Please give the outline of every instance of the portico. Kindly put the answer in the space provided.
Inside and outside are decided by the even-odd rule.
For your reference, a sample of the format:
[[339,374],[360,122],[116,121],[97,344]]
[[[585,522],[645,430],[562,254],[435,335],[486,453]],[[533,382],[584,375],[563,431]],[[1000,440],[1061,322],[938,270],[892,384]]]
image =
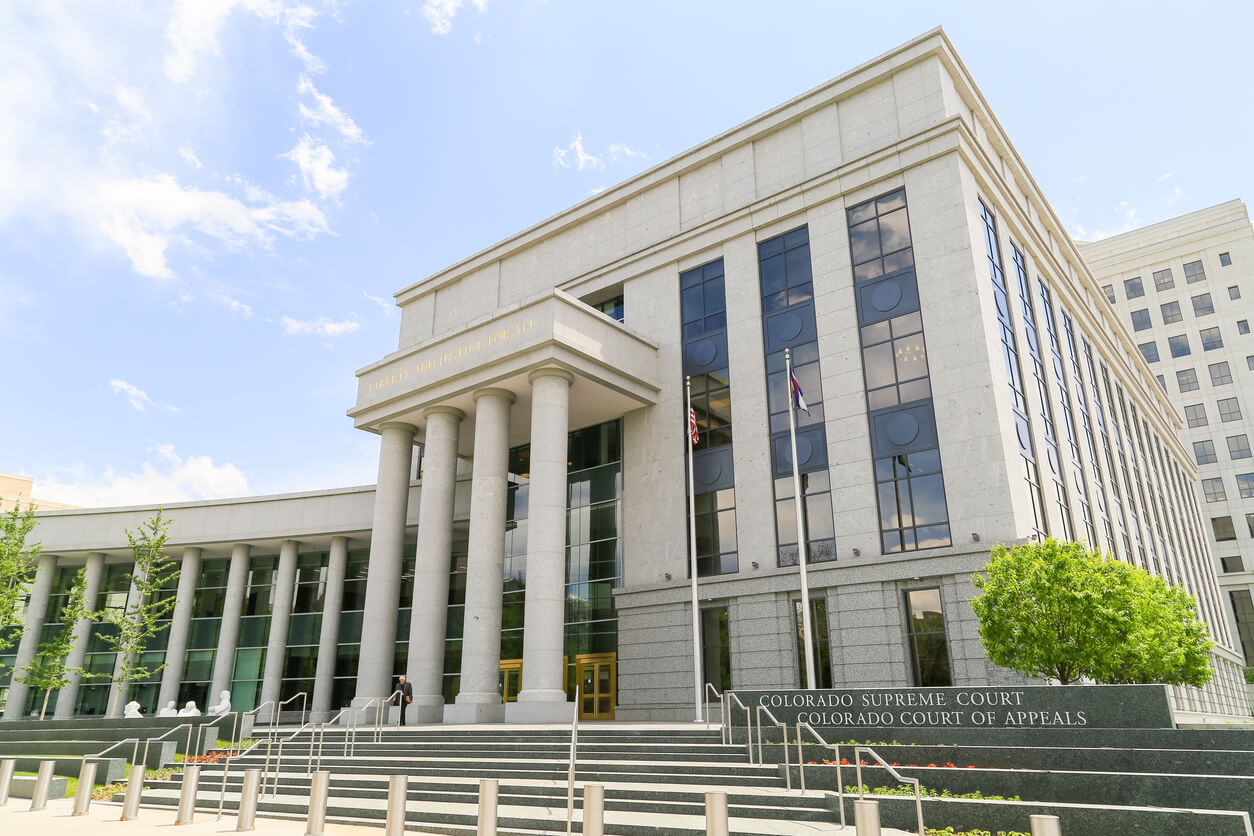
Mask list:
[[[442,334],[360,370],[357,406],[349,412],[357,427],[382,435],[377,497],[362,632],[363,639],[354,706],[391,693],[394,650],[390,638],[396,629],[410,457],[414,443],[423,443],[423,476],[407,668],[415,693],[409,719],[419,722],[567,721],[563,658],[567,488],[567,434],[573,429],[598,424],[658,402],[657,344],[556,289],[454,332]],[[503,704],[498,690],[508,455],[511,446],[531,445],[530,483],[530,535],[527,550],[522,688],[515,703]],[[459,689],[454,703],[444,706],[442,682],[457,459],[470,459],[472,473],[466,599]]]

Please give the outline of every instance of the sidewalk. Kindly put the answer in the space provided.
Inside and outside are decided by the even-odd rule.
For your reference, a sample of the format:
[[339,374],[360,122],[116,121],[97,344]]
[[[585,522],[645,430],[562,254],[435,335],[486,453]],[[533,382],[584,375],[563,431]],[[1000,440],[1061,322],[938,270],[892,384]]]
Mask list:
[[[72,817],[73,799],[50,800],[45,811],[29,812],[29,799],[10,798],[8,804],[0,809],[0,832],[8,836],[82,836],[86,833],[101,836],[206,836],[210,834],[235,833],[235,816],[224,813],[221,821],[216,820],[216,813],[198,811],[192,824],[174,827],[176,810],[172,808],[141,808],[137,820],[120,822],[121,804],[93,801],[86,816]],[[287,820],[257,817],[254,833],[269,836],[303,836],[306,831],[304,820]],[[325,828],[326,836],[379,836],[382,827],[339,824],[328,822]],[[419,833],[408,829],[406,833]]]

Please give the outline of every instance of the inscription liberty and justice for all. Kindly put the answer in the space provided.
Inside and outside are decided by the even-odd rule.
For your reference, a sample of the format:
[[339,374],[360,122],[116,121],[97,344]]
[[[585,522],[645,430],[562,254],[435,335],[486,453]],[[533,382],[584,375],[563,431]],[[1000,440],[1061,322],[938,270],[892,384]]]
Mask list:
[[373,393],[389,386],[440,367],[455,360],[476,353],[484,348],[502,344],[534,331],[534,320],[528,319],[494,331],[486,336],[467,341],[455,347],[444,350],[420,360],[412,365],[378,378],[368,384],[367,393]]

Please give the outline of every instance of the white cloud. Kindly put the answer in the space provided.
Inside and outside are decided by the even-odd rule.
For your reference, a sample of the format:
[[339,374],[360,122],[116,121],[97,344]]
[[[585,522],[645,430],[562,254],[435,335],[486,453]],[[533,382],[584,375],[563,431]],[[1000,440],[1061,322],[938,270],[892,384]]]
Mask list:
[[253,314],[253,309],[247,304],[228,295],[223,294],[220,298],[224,303],[234,311],[239,313],[245,318],[250,318]]
[[1077,223],[1072,225],[1072,236],[1078,240],[1097,241],[1138,228],[1142,224],[1137,216],[1137,208],[1128,201],[1121,201],[1115,211],[1121,216],[1122,222],[1118,227],[1111,229],[1098,228],[1088,232],[1084,227]]
[[623,144],[611,144],[606,152],[611,162],[615,162],[621,157],[648,160],[648,155],[642,152],[635,151],[629,147]]
[[[420,13],[430,23],[432,34],[445,35],[452,29],[452,20],[464,4],[462,0],[426,0],[420,9]],[[472,0],[473,4],[481,14],[486,11],[487,0]],[[476,44],[480,37],[476,34]]]
[[235,250],[249,244],[267,248],[273,244],[273,233],[303,239],[328,231],[325,216],[310,200],[281,201],[262,191],[245,194],[258,205],[248,205],[224,193],[180,186],[172,175],[160,174],[144,179],[117,180],[101,183],[95,197],[102,220],[99,229],[126,252],[137,272],[156,278],[167,278],[174,275],[166,260],[166,251],[173,233],[191,228]]
[[179,154],[186,164],[194,170],[198,170],[203,167],[201,162],[191,148],[187,146],[181,146],[179,149]]
[[599,157],[586,153],[584,149],[581,132],[577,132],[570,144],[564,148],[556,146],[553,150],[553,162],[555,167],[570,168],[573,163],[577,170],[584,170],[588,168],[605,168]]
[[298,166],[306,190],[316,190],[321,198],[337,200],[348,184],[348,173],[346,169],[334,167],[335,157],[332,151],[325,145],[306,134],[294,148],[281,156],[291,160]]
[[131,115],[147,120],[152,118],[152,114],[146,107],[143,94],[138,90],[130,86],[118,84],[114,88],[114,95],[120,107]]
[[176,82],[186,82],[194,75],[201,57],[221,55],[217,39],[218,31],[236,8],[242,8],[264,19],[276,22],[280,19],[281,3],[270,0],[176,0],[171,20],[164,31],[169,47],[164,60],[165,76]]
[[397,310],[395,305],[381,297],[371,295],[363,290],[363,295],[370,301],[381,308],[386,316],[391,316],[395,314]]
[[176,413],[181,411],[175,406],[160,404],[152,400],[148,394],[134,385],[119,379],[111,379],[110,386],[114,394],[123,394],[127,399],[129,404],[139,412],[146,412],[148,407],[152,407]]
[[1161,183],[1171,178],[1173,175],[1170,171],[1161,175],[1155,179],[1154,183],[1156,184]]
[[299,110],[303,118],[315,124],[328,124],[334,126],[346,141],[369,144],[360,128],[351,118],[335,105],[330,97],[318,91],[308,76],[302,74],[298,80],[297,92],[313,99],[314,107],[309,107],[303,102],[299,102]]
[[87,507],[99,507],[178,502],[244,496],[251,494],[247,478],[235,465],[228,462],[218,465],[208,456],[179,457],[171,444],[153,445],[149,452],[156,454],[156,461],[143,461],[137,471],[121,472],[111,467],[99,476],[92,474],[81,464],[49,475],[39,480],[40,495],[49,500]]
[[281,324],[285,335],[299,335],[308,334],[332,337],[354,332],[360,327],[360,323],[354,320],[346,320],[338,322],[332,321],[325,317],[321,317],[315,321],[302,321],[284,315],[281,319]]
[[300,33],[304,30],[312,29],[314,20],[319,13],[310,6],[302,3],[283,8],[283,37],[291,48],[292,53],[300,59],[308,72],[323,72],[327,67],[322,60],[310,52],[301,39]]

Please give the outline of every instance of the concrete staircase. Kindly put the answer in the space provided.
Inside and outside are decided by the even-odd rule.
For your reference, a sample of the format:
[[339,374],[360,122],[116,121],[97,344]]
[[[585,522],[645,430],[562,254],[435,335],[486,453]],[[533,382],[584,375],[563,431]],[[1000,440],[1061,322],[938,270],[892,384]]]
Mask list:
[[[498,829],[502,833],[565,832],[569,731],[566,727],[491,727],[384,729],[377,744],[369,730],[359,732],[353,752],[345,753],[345,731],[327,730],[320,768],[331,772],[328,819],[381,822],[385,815],[388,776],[409,775],[407,825],[424,832],[462,834],[475,831],[480,778],[500,780]],[[722,745],[719,731],[688,727],[650,728],[613,725],[580,727],[577,757],[575,831],[580,831],[582,786],[592,783],[605,785],[605,832],[627,836],[685,836],[705,832],[705,792],[726,792],[731,832],[742,834],[785,834],[840,831],[837,802],[823,791],[787,790],[782,766],[751,764],[744,746]],[[282,762],[277,771],[277,791],[266,790],[258,807],[259,815],[305,816],[310,789],[311,734],[305,731],[284,743]],[[265,767],[265,745],[230,763],[224,808],[237,809],[244,769]],[[223,775],[222,764],[202,765],[197,808],[216,811]],[[150,782],[142,797],[145,805],[176,805],[179,781]]]

